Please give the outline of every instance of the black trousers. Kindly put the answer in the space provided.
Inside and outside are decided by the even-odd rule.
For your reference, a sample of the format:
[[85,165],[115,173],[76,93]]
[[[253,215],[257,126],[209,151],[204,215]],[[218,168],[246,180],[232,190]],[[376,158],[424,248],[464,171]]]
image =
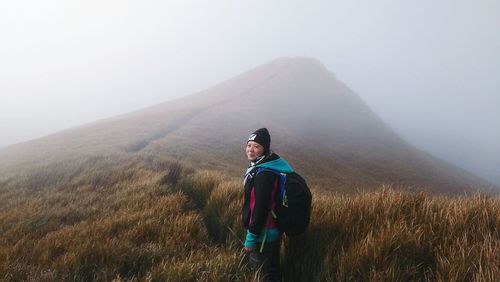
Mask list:
[[263,281],[282,281],[282,276],[280,262],[280,253],[281,237],[277,241],[273,242],[266,242],[262,251],[260,253],[261,246],[260,242],[254,251],[250,252],[249,257],[249,268],[256,272],[259,272],[261,277]]

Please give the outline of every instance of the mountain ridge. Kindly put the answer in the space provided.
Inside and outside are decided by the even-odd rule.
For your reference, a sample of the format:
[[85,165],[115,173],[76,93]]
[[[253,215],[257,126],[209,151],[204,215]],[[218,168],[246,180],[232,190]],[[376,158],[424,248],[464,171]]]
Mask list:
[[279,58],[267,64],[261,65],[207,89],[190,95],[58,133],[34,141],[0,149],[0,154],[7,161],[0,165],[0,170],[32,162],[41,164],[84,156],[104,154],[149,154],[175,158],[182,162],[192,163],[201,168],[212,168],[222,170],[234,176],[239,175],[246,164],[243,152],[244,141],[249,133],[259,127],[269,127],[272,137],[272,147],[288,159],[314,183],[328,190],[349,190],[355,187],[365,188],[387,183],[428,187],[427,190],[454,193],[472,190],[469,186],[489,186],[487,182],[463,170],[419,150],[404,140],[393,130],[355,93],[339,80],[325,66],[315,59],[300,57],[296,58]]

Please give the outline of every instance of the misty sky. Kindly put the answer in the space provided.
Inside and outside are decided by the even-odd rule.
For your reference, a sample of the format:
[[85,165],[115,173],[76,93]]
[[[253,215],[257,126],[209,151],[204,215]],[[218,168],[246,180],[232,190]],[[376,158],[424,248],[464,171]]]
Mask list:
[[205,89],[256,66],[284,56],[309,56],[317,59],[366,101],[368,105],[403,137],[416,146],[492,180],[500,181],[500,0],[465,0],[295,1],[185,1],[126,1],[122,0],[86,1],[0,0],[0,147],[35,138],[78,125],[151,105]]

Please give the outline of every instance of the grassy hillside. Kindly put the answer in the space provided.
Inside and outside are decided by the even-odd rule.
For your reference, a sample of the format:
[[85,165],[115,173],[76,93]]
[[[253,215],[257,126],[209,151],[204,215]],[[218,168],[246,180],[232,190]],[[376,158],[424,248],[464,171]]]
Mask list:
[[[240,241],[243,235],[239,214],[242,199],[241,180],[229,177],[220,172],[195,170],[168,159],[135,155],[119,157],[110,155],[55,165],[48,165],[0,175],[0,281],[11,281],[251,281],[257,278],[245,270],[245,260]],[[395,191],[388,187],[381,187],[377,191],[352,195],[328,194],[315,188],[312,221],[308,234],[285,242],[282,254],[286,281],[496,281],[500,278],[500,198],[477,195],[450,198],[419,193]]]
[[350,191],[358,187],[377,189],[381,185],[389,183],[441,193],[458,194],[473,190],[471,186],[483,190],[499,188],[459,168],[438,159],[413,147],[404,140],[378,117],[360,97],[339,80],[319,62],[310,58],[282,58],[248,71],[240,75],[200,92],[133,112],[73,128],[38,139],[0,149],[0,174],[25,170],[31,167],[47,167],[57,165],[78,164],[82,159],[109,154],[124,155],[158,155],[188,163],[198,169],[213,169],[223,171],[225,175],[240,177],[242,168],[246,165],[243,148],[248,135],[260,126],[269,128],[272,138],[272,149],[286,157],[310,182],[325,190],[336,191]]

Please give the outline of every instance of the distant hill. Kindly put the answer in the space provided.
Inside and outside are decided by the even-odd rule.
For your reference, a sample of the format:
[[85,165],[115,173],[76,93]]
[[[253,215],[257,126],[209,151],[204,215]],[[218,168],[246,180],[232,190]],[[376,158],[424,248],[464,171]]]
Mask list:
[[267,64],[260,66],[202,92],[127,114],[85,125],[35,140],[0,149],[0,173],[14,175],[28,168],[32,169],[104,155],[134,154],[173,158],[196,167],[220,170],[232,176],[240,176],[247,164],[244,154],[244,147],[247,136],[258,127],[268,127],[272,137],[272,149],[284,157],[313,184],[320,189],[336,191],[351,191],[357,189],[370,189],[386,183],[437,192],[458,193],[494,187],[485,181],[461,169],[416,149],[401,138],[378,117],[357,95],[341,82],[319,62],[310,58],[281,58]]

